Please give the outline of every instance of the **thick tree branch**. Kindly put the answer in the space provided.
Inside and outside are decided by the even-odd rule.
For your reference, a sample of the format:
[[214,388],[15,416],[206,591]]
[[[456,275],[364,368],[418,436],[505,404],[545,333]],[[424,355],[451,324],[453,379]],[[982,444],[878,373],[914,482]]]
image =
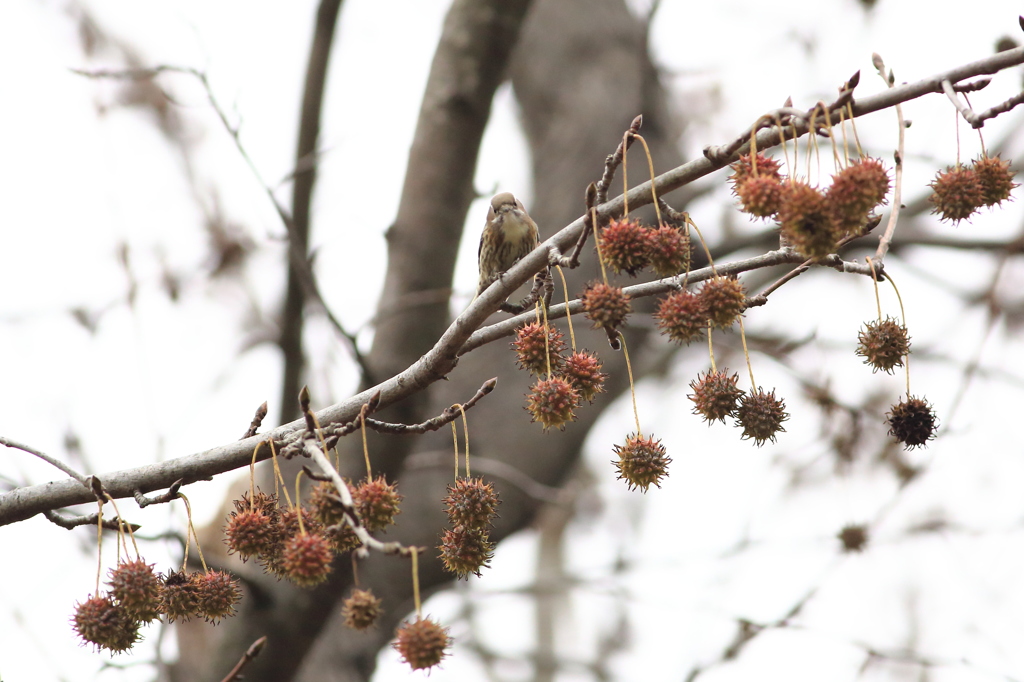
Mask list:
[[[311,297],[307,280],[314,281],[307,270],[311,269],[308,260],[308,242],[311,223],[311,202],[317,175],[316,147],[318,143],[327,71],[342,0],[321,0],[318,8],[312,43],[308,58],[299,127],[292,195],[292,224],[289,230],[290,249],[302,258],[289,259],[288,278],[278,343],[284,359],[284,368],[280,399],[281,421],[296,417],[294,398],[301,386],[304,361],[302,344],[304,303],[310,298],[322,304],[318,291]],[[359,352],[355,337],[336,324],[336,328],[344,335],[362,371],[367,372],[365,361]],[[364,376],[364,383],[372,383],[370,376]]]

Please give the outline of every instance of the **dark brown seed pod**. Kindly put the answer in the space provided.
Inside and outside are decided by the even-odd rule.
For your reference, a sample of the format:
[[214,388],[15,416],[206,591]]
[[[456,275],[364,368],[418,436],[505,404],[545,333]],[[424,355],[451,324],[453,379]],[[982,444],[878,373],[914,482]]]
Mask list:
[[774,389],[770,394],[764,391],[759,387],[741,397],[740,403],[735,412],[735,417],[738,425],[743,428],[742,439],[754,439],[756,446],[762,446],[768,440],[775,442],[777,433],[786,431],[781,424],[790,417],[785,410],[785,405],[783,401],[775,397]]
[[791,182],[784,185],[782,205],[777,215],[781,228],[781,235],[797,252],[808,258],[817,258],[827,256],[835,251],[839,237],[839,227],[836,223],[831,205],[823,193],[804,182]]
[[354,589],[349,597],[343,602],[342,615],[346,627],[357,630],[365,630],[375,625],[381,613],[382,600],[374,596],[371,590]]
[[569,380],[578,393],[581,401],[586,400],[589,404],[597,394],[604,392],[603,386],[608,374],[601,372],[602,364],[596,354],[583,350],[574,353],[567,358],[562,370],[562,375]]
[[734,276],[716,276],[706,281],[699,294],[700,300],[707,317],[716,328],[727,329],[733,325],[746,308],[746,298],[743,284]]
[[651,436],[646,438],[641,434],[630,434],[623,446],[615,445],[613,450],[619,459],[612,461],[618,471],[618,479],[625,479],[630,490],[637,488],[646,493],[650,485],[660,486],[661,480],[667,476],[668,466],[672,461],[661,441]]
[[131,616],[125,608],[106,595],[90,596],[86,601],[76,605],[72,623],[73,628],[83,641],[92,644],[98,649],[106,649],[115,654],[129,650],[139,638],[139,622]]
[[[769,178],[778,181],[782,179],[780,162],[760,152],[756,155],[756,176]],[[730,166],[734,173],[727,178],[733,185],[733,190],[736,194],[736,186],[748,178],[755,176],[750,154],[746,154],[740,157],[738,161]]]
[[890,427],[889,434],[893,436],[908,449],[924,445],[930,440],[934,438],[938,426],[937,419],[933,409],[924,399],[909,396],[892,407],[887,416],[887,422]]
[[688,235],[684,231],[669,225],[662,224],[659,228],[650,230],[650,264],[652,268],[659,277],[667,277],[676,275],[686,270],[689,265],[692,246]]
[[536,376],[542,376],[551,371],[559,371],[564,361],[562,354],[566,347],[562,334],[554,327],[549,325],[545,333],[544,324],[533,322],[517,328],[515,340],[511,344],[516,355],[519,366]]
[[865,224],[871,211],[878,206],[884,204],[890,187],[889,175],[880,160],[865,156],[833,176],[831,185],[826,193],[826,198],[835,218],[836,225],[841,235],[858,233]]
[[929,186],[933,191],[930,201],[935,204],[933,213],[938,213],[942,220],[951,221],[955,224],[974,215],[985,202],[985,192],[981,182],[974,168],[962,166],[949,166],[945,171],[939,172]]
[[894,367],[903,366],[905,357],[910,351],[910,342],[906,327],[893,318],[867,323],[865,328],[859,332],[859,341],[856,354],[865,358],[864,362],[872,366],[874,371],[881,370],[891,374]]
[[867,526],[856,524],[851,524],[843,527],[837,536],[841,543],[844,552],[861,552],[866,547],[869,537]]
[[192,616],[200,615],[199,597],[198,574],[187,574],[182,571],[172,571],[165,575],[162,593],[163,598],[161,610],[167,617],[169,622],[173,622],[177,619],[184,621],[190,620]]
[[781,209],[783,193],[783,185],[778,179],[768,176],[760,175],[756,177],[749,177],[736,185],[734,190],[741,203],[742,211],[756,217],[765,218],[774,216]]
[[602,283],[592,283],[586,287],[581,297],[585,313],[585,317],[593,322],[595,330],[599,328],[613,331],[623,324],[631,310],[629,299],[622,289]]
[[210,622],[217,623],[220,619],[234,615],[234,606],[241,600],[241,593],[237,579],[225,571],[209,570],[198,578],[196,582],[198,594],[198,615],[202,615]]
[[541,423],[545,430],[552,428],[564,429],[566,423],[575,419],[574,409],[579,405],[580,399],[579,394],[568,379],[558,376],[553,376],[546,379],[538,379],[528,395],[526,408],[532,416],[532,421]]
[[121,562],[115,569],[111,569],[108,584],[110,588],[110,596],[126,610],[131,617],[141,622],[151,622],[159,617],[161,604],[163,582],[161,576],[153,571],[153,566],[140,559],[129,562]]
[[615,273],[625,272],[634,277],[650,263],[651,234],[649,229],[632,219],[617,219],[612,221],[599,233],[600,247],[599,251],[607,266]]
[[737,387],[738,375],[729,376],[728,371],[707,371],[689,384],[694,392],[687,397],[695,403],[694,413],[702,415],[709,424],[716,420],[725,421],[725,417],[731,415],[736,409],[739,400],[745,393]]
[[1009,161],[1005,161],[998,156],[994,157],[983,157],[974,161],[973,167],[982,188],[982,205],[987,207],[997,205],[1011,198],[1011,191],[1020,185],[1014,182],[1015,173],[1011,170]]
[[400,511],[399,505],[404,497],[397,492],[396,485],[388,483],[384,476],[379,476],[368,481],[364,480],[361,484],[352,491],[353,500],[365,527],[371,533],[381,532],[391,525],[395,523],[394,519]]
[[318,533],[307,532],[297,534],[287,541],[283,549],[281,559],[281,575],[300,587],[313,587],[325,581],[330,573],[333,555],[331,544],[326,537]]
[[480,569],[488,567],[493,555],[494,544],[489,540],[489,534],[486,530],[461,526],[457,526],[453,529],[444,529],[441,544],[437,547],[440,551],[439,555],[447,571],[455,574],[459,578],[468,577],[469,574],[480,575]]
[[704,298],[685,289],[669,293],[660,300],[657,310],[653,316],[661,333],[668,336],[672,340],[681,344],[688,344],[703,337],[705,331],[707,327],[708,313]]
[[448,634],[448,629],[441,626],[429,618],[418,617],[416,621],[404,623],[396,632],[396,640],[392,646],[399,654],[403,661],[414,670],[428,669],[438,664],[448,655],[446,650],[451,646],[452,641]]
[[497,508],[500,503],[499,496],[491,484],[479,478],[459,478],[447,488],[448,494],[443,501],[450,523],[455,526],[464,526],[468,528],[483,529],[492,525],[492,521],[497,515]]

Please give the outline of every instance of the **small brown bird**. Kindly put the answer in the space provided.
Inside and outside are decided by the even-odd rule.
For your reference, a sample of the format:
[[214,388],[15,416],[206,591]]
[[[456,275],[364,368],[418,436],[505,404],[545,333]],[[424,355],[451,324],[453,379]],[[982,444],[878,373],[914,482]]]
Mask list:
[[478,252],[479,280],[477,295],[481,293],[519,260],[539,245],[538,227],[521,203],[508,191],[496,195],[492,198],[485,226],[481,236]]

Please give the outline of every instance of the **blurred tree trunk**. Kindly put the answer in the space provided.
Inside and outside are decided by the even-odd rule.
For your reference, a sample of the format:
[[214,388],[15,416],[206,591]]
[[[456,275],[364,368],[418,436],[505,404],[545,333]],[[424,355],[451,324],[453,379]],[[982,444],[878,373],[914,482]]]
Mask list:
[[[601,176],[605,156],[613,150],[634,116],[644,114],[643,134],[653,150],[658,170],[679,164],[677,137],[655,69],[647,53],[645,26],[631,15],[622,0],[534,0],[509,67],[533,159],[534,187],[529,209],[545,237],[582,213],[585,186]],[[477,63],[481,73],[465,74],[466,63],[443,55],[452,45],[452,32],[480,21],[489,26],[503,25],[515,37],[514,9],[504,6],[505,18],[484,17],[478,3],[455,2],[446,22],[442,42],[432,68],[396,222],[388,234],[388,273],[378,307],[377,331],[369,360],[378,379],[401,370],[431,346],[450,319],[448,305],[456,247],[471,197],[473,171],[494,88],[506,72],[499,46]],[[563,431],[545,433],[521,408],[530,382],[503,341],[483,347],[464,357],[449,378],[414,400],[394,407],[385,419],[416,422],[472,395],[484,380],[497,375],[499,387],[468,415],[475,472],[493,480],[503,500],[493,537],[496,541],[527,526],[573,469],[587,433],[605,407],[628,386],[622,354],[609,350],[605,338],[577,319],[577,344],[599,352],[610,375],[607,394],[579,410],[578,420]],[[220,679],[251,641],[265,633],[270,639],[264,653],[246,669],[246,680],[356,681],[371,677],[378,652],[412,608],[410,570],[407,560],[374,555],[359,565],[360,581],[384,600],[385,615],[377,630],[359,634],[341,627],[339,600],[352,584],[350,561],[340,559],[327,586],[303,592],[245,570],[254,588],[243,603],[240,617],[226,621],[220,647],[208,657],[193,657],[183,650],[180,679]],[[451,477],[451,436],[444,431],[419,438],[375,437],[371,444],[375,470],[397,478],[405,500],[402,513],[385,539],[434,548],[445,522],[441,501]],[[428,592],[451,582],[431,548],[421,566],[421,583]],[[567,274],[573,295],[598,272],[592,251],[587,250],[584,267]],[[488,82],[491,91],[485,106],[468,98],[460,88],[476,77]],[[627,335],[635,366],[644,354],[646,332],[634,328]],[[634,169],[646,168],[635,151]],[[479,234],[474,228],[464,238],[475,241]],[[341,473],[361,477],[360,467]],[[622,440],[634,427],[622,424]],[[460,33],[456,43],[474,38]]]

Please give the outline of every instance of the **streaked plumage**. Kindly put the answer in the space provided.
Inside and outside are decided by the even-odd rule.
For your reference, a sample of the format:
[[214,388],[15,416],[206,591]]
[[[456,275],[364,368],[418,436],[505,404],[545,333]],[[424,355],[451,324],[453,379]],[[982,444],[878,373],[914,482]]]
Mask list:
[[511,193],[506,192],[495,195],[492,199],[485,226],[480,241],[478,252],[479,278],[477,294],[481,293],[521,258],[532,251],[539,243],[538,228],[521,203]]

